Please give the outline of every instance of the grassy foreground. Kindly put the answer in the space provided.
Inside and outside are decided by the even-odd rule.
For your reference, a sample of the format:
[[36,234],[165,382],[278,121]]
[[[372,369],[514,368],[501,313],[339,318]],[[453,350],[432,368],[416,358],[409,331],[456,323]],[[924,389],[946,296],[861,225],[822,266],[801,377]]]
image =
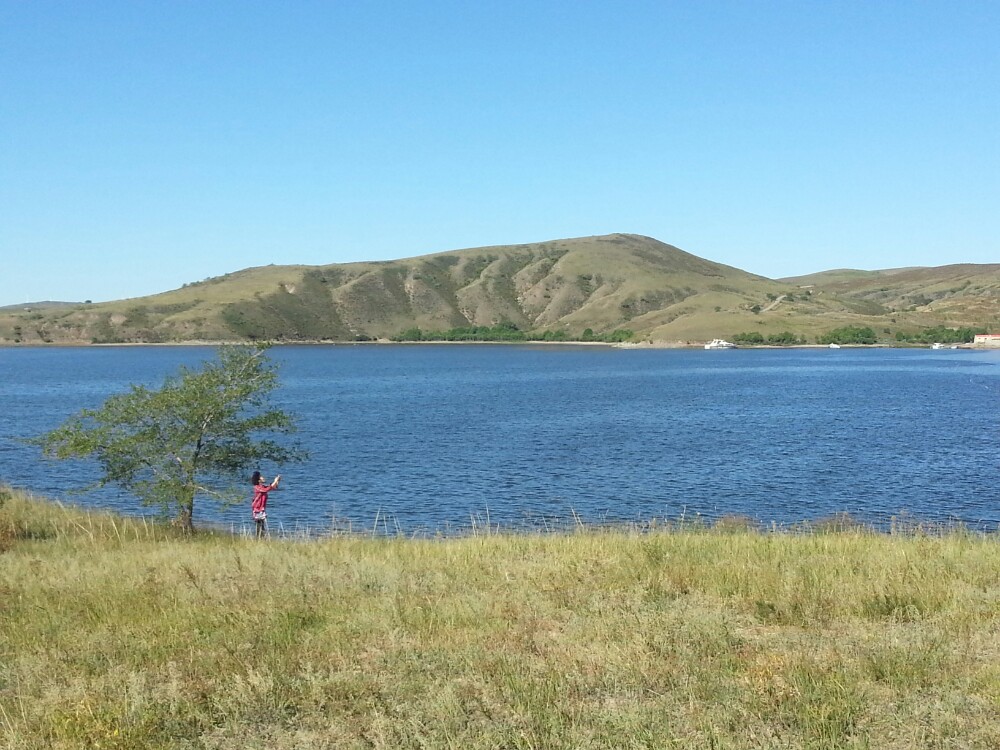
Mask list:
[[163,527],[38,501],[13,493],[0,509],[0,747],[21,748],[670,748],[997,748],[1000,739],[1000,542],[961,531],[944,535],[880,535],[858,531],[801,535],[740,530],[582,531],[556,535],[492,535],[438,540],[382,539],[342,536],[314,542],[264,542],[207,534],[184,540]]

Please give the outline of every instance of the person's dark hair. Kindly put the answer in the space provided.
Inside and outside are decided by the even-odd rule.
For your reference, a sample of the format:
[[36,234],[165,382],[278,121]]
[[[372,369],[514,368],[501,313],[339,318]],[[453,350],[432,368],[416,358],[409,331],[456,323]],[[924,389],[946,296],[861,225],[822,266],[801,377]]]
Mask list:
[[261,481],[261,475],[260,471],[254,471],[251,478],[251,484],[255,486]]

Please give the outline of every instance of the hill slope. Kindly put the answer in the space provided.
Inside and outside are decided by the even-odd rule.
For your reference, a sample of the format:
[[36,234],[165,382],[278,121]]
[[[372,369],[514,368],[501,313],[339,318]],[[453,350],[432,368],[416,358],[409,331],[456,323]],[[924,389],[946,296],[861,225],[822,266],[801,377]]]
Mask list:
[[71,343],[205,341],[268,339],[283,341],[346,341],[391,337],[412,326],[430,330],[511,322],[524,331],[561,331],[574,338],[588,328],[598,334],[622,327],[634,331],[637,338],[668,342],[696,341],[748,331],[771,333],[787,330],[810,337],[842,325],[870,325],[884,332],[886,328],[943,324],[984,325],[995,319],[1000,266],[950,266],[943,269],[901,269],[895,272],[839,272],[775,281],[695,256],[654,239],[630,234],[613,235],[451,251],[393,261],[307,266],[270,266],[247,269],[147,297],[100,304],[0,312],[0,343]]
[[944,321],[995,328],[1000,321],[1000,264],[954,264],[945,266],[892,269],[872,272],[846,271],[831,271],[783,281],[804,285],[808,284],[839,297],[878,306],[888,313],[911,313],[938,318]]
[[[598,332],[625,326],[649,334],[707,306],[738,314],[787,289],[785,285],[697,257],[653,239],[631,235],[606,236],[453,251],[394,261],[309,266],[273,266],[248,269],[154,296],[52,312],[40,310],[22,315],[21,339],[125,341],[216,340],[255,338],[286,340],[346,340],[388,337],[415,325],[429,330],[510,321],[525,330],[564,330],[575,336],[588,327]],[[15,338],[12,327],[0,334]]]

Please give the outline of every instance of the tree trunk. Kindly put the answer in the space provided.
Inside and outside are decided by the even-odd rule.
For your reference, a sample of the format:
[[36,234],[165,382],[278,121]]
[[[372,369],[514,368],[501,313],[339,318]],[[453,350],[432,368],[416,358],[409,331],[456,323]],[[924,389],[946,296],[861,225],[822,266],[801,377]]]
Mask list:
[[179,503],[179,512],[176,521],[179,528],[184,532],[189,534],[194,532],[193,518],[194,494],[192,491],[187,497],[181,499]]
[[176,520],[177,526],[184,532],[189,534],[194,532],[193,517],[193,509],[189,506],[182,506],[182,507]]

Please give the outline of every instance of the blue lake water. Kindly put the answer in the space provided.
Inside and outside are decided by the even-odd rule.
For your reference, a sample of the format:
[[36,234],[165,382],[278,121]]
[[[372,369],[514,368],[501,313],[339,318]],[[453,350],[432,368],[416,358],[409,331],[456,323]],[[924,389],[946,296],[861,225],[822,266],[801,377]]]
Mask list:
[[[272,526],[320,530],[334,526],[408,533],[457,530],[488,522],[508,527],[559,525],[575,517],[593,523],[736,514],[784,524],[845,512],[878,524],[898,514],[994,530],[998,524],[997,458],[1000,352],[907,350],[625,350],[594,346],[296,346],[272,349],[282,380],[274,399],[299,419],[298,441],[312,454],[306,464],[261,467],[265,474],[283,473],[283,490],[273,495],[269,511]],[[52,429],[70,415],[136,383],[158,385],[181,364],[194,365],[215,353],[206,347],[99,347],[77,348],[0,349],[0,481],[57,498],[97,477],[89,463],[44,461],[37,450],[16,440]],[[196,509],[196,518],[240,526],[248,521],[248,507],[219,508],[204,500]],[[135,502],[117,490],[107,489],[70,500],[136,513]]]

